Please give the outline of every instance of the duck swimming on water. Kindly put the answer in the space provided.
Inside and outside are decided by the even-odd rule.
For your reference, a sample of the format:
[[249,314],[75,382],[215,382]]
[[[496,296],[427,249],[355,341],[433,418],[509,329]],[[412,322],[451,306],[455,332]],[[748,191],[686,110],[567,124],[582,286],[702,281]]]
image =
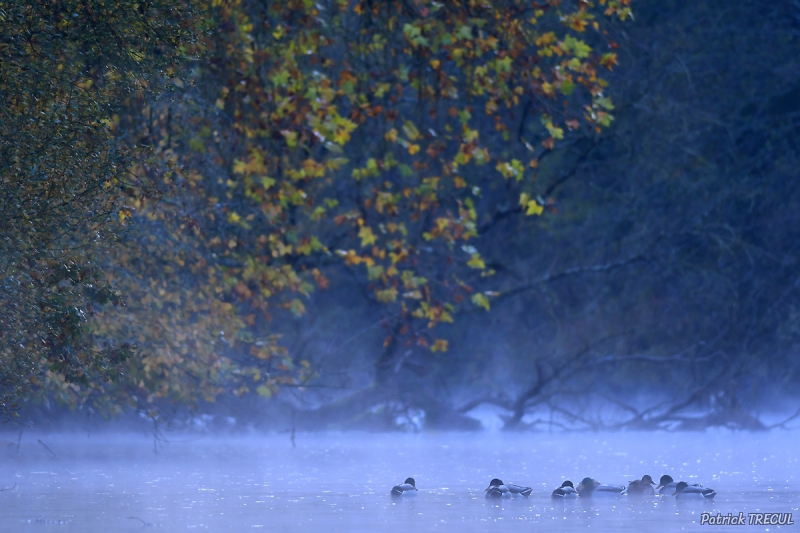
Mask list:
[[[659,484],[655,489],[659,495],[674,495],[676,487],[679,483],[674,481],[672,477],[668,475],[662,475]],[[688,486],[693,487],[702,487],[702,484],[687,484]]]
[[675,488],[677,484],[670,475],[661,475],[660,481],[658,485],[655,489],[659,495],[670,495],[674,493]]
[[559,488],[555,489],[552,493],[552,498],[562,498],[566,499],[578,497],[578,492],[576,491],[572,482],[566,479]]
[[404,492],[409,491],[418,491],[415,485],[415,480],[409,476],[404,483],[394,486],[391,490],[391,494],[394,496],[401,496]]
[[604,485],[589,477],[585,477],[581,482],[577,488],[577,491],[581,497],[614,496],[619,496],[625,492],[626,488],[622,486],[618,486]]
[[520,494],[527,497],[531,494],[532,488],[511,484],[505,484],[499,479],[495,478],[490,481],[489,487],[485,489],[487,499],[488,498],[493,498],[502,497],[505,495],[509,495]]
[[684,499],[711,500],[716,496],[716,492],[712,489],[699,486],[692,486],[682,481],[676,484],[674,496],[678,499]]
[[644,475],[641,480],[634,480],[630,482],[627,489],[627,493],[630,495],[656,495],[653,486],[655,483],[649,475]]

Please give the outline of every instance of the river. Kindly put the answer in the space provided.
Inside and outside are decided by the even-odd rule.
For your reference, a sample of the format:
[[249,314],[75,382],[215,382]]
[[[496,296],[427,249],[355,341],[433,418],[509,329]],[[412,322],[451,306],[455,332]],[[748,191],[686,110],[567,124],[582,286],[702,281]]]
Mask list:
[[[602,434],[492,433],[475,435],[456,433],[382,434],[336,433],[297,434],[294,449],[287,435],[173,436],[154,453],[152,437],[139,433],[79,435],[24,433],[17,451],[17,434],[5,434],[0,470],[0,502],[0,531],[16,532],[203,531],[357,532],[598,531],[800,531],[800,465],[796,431],[757,434],[710,431],[701,433],[620,433]],[[715,501],[678,501],[672,497],[591,499],[554,502],[549,495],[565,478],[577,483],[587,475],[607,484],[621,484],[648,473],[656,480],[663,474],[716,489]],[[700,526],[703,512],[749,516],[757,512],[792,513],[796,525]],[[485,500],[484,490],[493,477],[534,488],[529,498]],[[390,487],[414,476],[419,492],[413,497],[391,498]]]

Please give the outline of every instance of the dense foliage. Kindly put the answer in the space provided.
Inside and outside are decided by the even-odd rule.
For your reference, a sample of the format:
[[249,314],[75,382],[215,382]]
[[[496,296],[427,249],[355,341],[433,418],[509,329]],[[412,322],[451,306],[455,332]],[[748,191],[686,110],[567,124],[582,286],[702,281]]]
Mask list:
[[0,309],[0,380],[2,391],[0,414],[10,414],[15,400],[49,383],[75,388],[101,386],[106,380],[118,377],[121,363],[132,353],[129,343],[88,331],[86,323],[99,306],[119,303],[119,296],[92,261],[92,253],[114,241],[119,193],[130,163],[126,150],[113,132],[116,113],[124,95],[147,83],[147,75],[173,63],[183,41],[189,38],[187,14],[169,2],[65,1],[54,1],[0,2],[0,188]]
[[237,397],[240,406],[276,396],[303,410],[298,425],[474,427],[463,414],[488,403],[502,414],[507,427],[664,427],[718,424],[763,429],[752,408],[760,400],[776,408],[800,377],[793,355],[799,339],[794,209],[796,204],[796,10],[790,3],[640,2],[635,22],[627,1],[548,0],[254,2],[250,0],[124,3],[95,2],[2,3],[2,91],[2,255],[1,377],[6,405],[31,393],[112,413],[132,407],[158,421],[168,408]]
[[[367,298],[384,304],[388,334],[381,369],[398,365],[401,345],[418,347],[428,354],[445,353],[449,342],[430,331],[440,322],[452,322],[459,306],[490,307],[491,292],[480,288],[493,273],[470,242],[479,233],[479,214],[509,211],[542,214],[544,201],[527,192],[540,156],[572,130],[583,128],[595,135],[612,121],[600,71],[608,71],[616,61],[600,23],[627,17],[628,7],[615,1],[595,8],[584,2],[532,6],[524,2],[454,4],[420,3],[282,3],[214,2],[205,13],[216,29],[196,46],[202,60],[188,65],[190,77],[157,100],[134,100],[119,125],[154,150],[155,157],[134,168],[135,185],[123,216],[133,224],[126,240],[104,258],[105,272],[126,297],[127,305],[97,315],[97,332],[137,343],[140,356],[129,361],[126,381],[106,390],[103,405],[122,401],[147,410],[163,399],[192,404],[224,393],[272,395],[282,386],[304,386],[315,374],[314,367],[281,345],[273,314],[303,315],[310,291],[330,285],[324,270],[341,262],[369,284]],[[504,190],[502,197],[486,199],[481,189],[496,183]],[[64,400],[79,403],[81,394],[64,389]]]

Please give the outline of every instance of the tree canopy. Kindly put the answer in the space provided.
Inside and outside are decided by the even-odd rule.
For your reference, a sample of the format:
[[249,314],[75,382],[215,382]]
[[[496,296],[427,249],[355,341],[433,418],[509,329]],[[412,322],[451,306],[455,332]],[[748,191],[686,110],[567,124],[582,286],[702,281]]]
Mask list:
[[147,85],[149,76],[176,62],[182,45],[193,37],[188,28],[191,22],[185,7],[166,2],[68,1],[0,2],[0,183],[3,191],[0,197],[0,295],[0,382],[2,386],[2,414],[13,412],[15,401],[54,380],[78,389],[118,377],[120,364],[131,354],[131,345],[124,340],[94,335],[86,325],[98,306],[119,303],[119,295],[100,272],[92,254],[112,244],[119,229],[115,221],[120,191],[131,162],[129,150],[114,132],[116,117],[125,96]]
[[[311,364],[288,353],[271,321],[274,312],[305,313],[304,299],[313,289],[329,287],[326,269],[340,261],[366,282],[367,298],[383,304],[388,328],[381,368],[391,367],[402,354],[396,346],[414,346],[431,355],[446,352],[450,341],[433,333],[437,323],[450,322],[464,306],[490,309],[492,271],[472,242],[491,220],[519,212],[536,217],[547,207],[534,185],[538,160],[574,129],[595,136],[613,120],[602,74],[617,62],[606,26],[629,15],[627,2],[553,2],[543,5],[513,2],[452,4],[427,2],[275,3],[221,2],[195,6],[215,27],[188,51],[201,59],[184,64],[184,71],[159,98],[133,94],[114,128],[128,136],[128,149],[147,145],[150,156],[134,164],[122,190],[128,199],[118,218],[129,225],[124,241],[105,251],[100,260],[106,277],[125,296],[126,307],[106,308],[91,321],[95,333],[137,345],[138,357],[128,359],[125,381],[103,388],[102,405],[129,403],[145,410],[160,398],[193,404],[224,392],[274,394],[282,386],[303,386],[316,374]],[[62,399],[74,403],[82,401],[84,391],[62,388]]]
[[[782,10],[675,2],[641,4],[635,23],[628,0],[335,1],[165,0],[145,2],[76,1],[2,5],[2,92],[3,274],[0,299],[10,307],[0,319],[5,411],[19,398],[53,398],[72,407],[89,405],[110,415],[132,407],[157,419],[168,405],[191,406],[228,396],[273,398],[281,391],[333,386],[335,373],[351,373],[336,344],[366,355],[370,383],[352,397],[352,407],[382,409],[388,419],[417,408],[443,423],[487,402],[507,412],[506,427],[524,427],[541,408],[568,424],[600,427],[593,410],[600,404],[631,414],[625,426],[654,427],[680,419],[681,409],[698,408],[739,424],[745,378],[779,366],[795,341],[792,280],[791,227],[780,226],[796,192],[784,173],[793,160],[792,85],[778,73],[793,70]],[[620,394],[644,394],[645,384],[675,396],[662,407],[640,410],[620,400]],[[754,84],[761,63],[772,65],[773,92]],[[763,14],[774,31],[770,42],[745,21]],[[704,19],[713,39],[694,34],[694,19]],[[330,404],[330,410],[350,413],[347,402]],[[714,81],[724,69],[725,89]]]

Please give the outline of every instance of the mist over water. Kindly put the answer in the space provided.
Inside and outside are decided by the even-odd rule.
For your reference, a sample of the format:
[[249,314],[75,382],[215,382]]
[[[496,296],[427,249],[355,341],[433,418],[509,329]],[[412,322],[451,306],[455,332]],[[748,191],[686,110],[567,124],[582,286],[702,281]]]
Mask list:
[[[294,450],[287,434],[220,437],[174,437],[154,455],[152,438],[139,434],[61,435],[24,434],[17,454],[16,435],[6,434],[0,479],[3,488],[16,487],[0,494],[0,531],[56,531],[95,532],[143,530],[180,531],[446,531],[698,530],[738,530],[739,526],[699,526],[701,513],[793,512],[795,522],[800,522],[800,471],[794,431],[758,434],[710,431],[702,433],[520,434],[498,433],[477,435],[460,433],[386,434],[332,433],[298,434]],[[551,500],[550,494],[565,478],[577,483],[586,475],[608,484],[624,484],[647,473],[656,480],[663,474],[716,489],[715,501],[677,501],[673,497]],[[483,491],[492,477],[534,488],[530,497],[487,501]],[[391,498],[389,489],[411,475],[420,491],[413,497]],[[790,530],[796,526],[746,526],[748,531]]]

